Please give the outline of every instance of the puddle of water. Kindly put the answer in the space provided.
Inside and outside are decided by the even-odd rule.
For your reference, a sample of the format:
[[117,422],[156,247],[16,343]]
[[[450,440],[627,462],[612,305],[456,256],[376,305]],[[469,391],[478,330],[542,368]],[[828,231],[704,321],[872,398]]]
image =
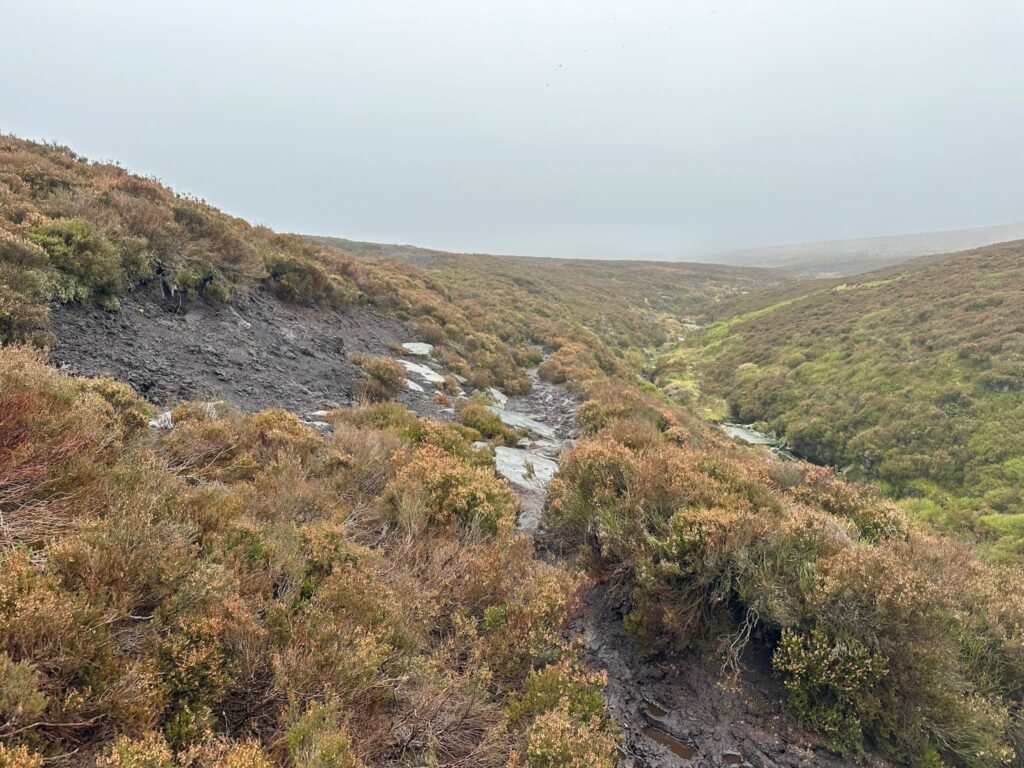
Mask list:
[[696,749],[685,743],[658,729],[649,726],[642,729],[642,733],[649,738],[665,746],[672,752],[679,757],[689,760],[696,755]]
[[737,752],[726,752],[722,754],[722,760],[725,765],[739,765],[743,763],[743,758],[741,754]]
[[646,709],[649,715],[656,718],[662,718],[666,716],[668,712],[655,704],[647,701],[646,705]]

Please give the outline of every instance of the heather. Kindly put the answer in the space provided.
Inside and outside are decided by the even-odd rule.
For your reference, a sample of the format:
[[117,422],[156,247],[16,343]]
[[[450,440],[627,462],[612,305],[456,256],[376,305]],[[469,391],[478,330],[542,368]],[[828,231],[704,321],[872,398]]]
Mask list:
[[899,507],[871,487],[846,483],[827,469],[804,464],[786,464],[757,453],[728,448],[676,421],[671,413],[633,408],[630,415],[600,426],[565,455],[551,488],[545,518],[552,539],[572,551],[595,577],[605,579],[628,598],[627,627],[654,653],[692,652],[734,675],[748,661],[744,651],[757,647],[768,651],[792,713],[835,751],[858,759],[871,751],[902,765],[987,766],[1013,764],[1021,750],[1020,694],[1024,673],[1024,597],[1019,570],[986,565],[962,545],[914,530]]
[[1024,249],[1018,241],[958,254],[922,259],[876,273],[837,281],[808,281],[727,301],[712,311],[713,323],[660,360],[657,373],[662,384],[688,383],[718,415],[746,422],[760,422],[784,437],[793,449],[815,462],[841,467],[850,478],[876,482],[918,517],[988,543],[992,557],[1019,561],[1024,420],[1024,327]]
[[[25,349],[0,350],[0,505],[3,539],[0,574],[0,710],[4,760],[21,765],[71,754],[99,765],[400,765],[434,761],[447,765],[505,765],[509,755],[569,734],[597,736],[604,746],[587,745],[606,761],[615,742],[599,699],[584,709],[564,704],[562,696],[592,682],[560,636],[583,582],[569,570],[534,559],[531,541],[515,531],[516,499],[456,428],[365,408],[335,413],[332,437],[323,437],[284,411],[244,415],[230,407],[185,403],[174,410],[174,430],[153,433],[145,423],[150,409],[121,384],[67,378]],[[557,675],[535,671],[535,660],[543,655],[562,665]],[[545,697],[532,694],[543,674]]]

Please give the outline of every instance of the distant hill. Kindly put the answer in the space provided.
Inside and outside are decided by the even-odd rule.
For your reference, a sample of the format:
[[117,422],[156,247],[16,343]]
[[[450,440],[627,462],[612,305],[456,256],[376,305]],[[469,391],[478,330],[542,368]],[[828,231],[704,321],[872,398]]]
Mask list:
[[920,256],[955,252],[1013,240],[1024,239],[1024,221],[1004,225],[933,232],[761,247],[713,254],[705,260],[717,263],[740,266],[780,267],[800,275],[813,276],[844,276],[857,274],[904,262]]
[[405,261],[416,266],[426,266],[435,257],[448,254],[447,252],[410,245],[374,243],[350,240],[345,238],[328,236],[305,235],[306,240],[317,244],[341,250],[353,256],[362,258],[381,259],[397,259]]

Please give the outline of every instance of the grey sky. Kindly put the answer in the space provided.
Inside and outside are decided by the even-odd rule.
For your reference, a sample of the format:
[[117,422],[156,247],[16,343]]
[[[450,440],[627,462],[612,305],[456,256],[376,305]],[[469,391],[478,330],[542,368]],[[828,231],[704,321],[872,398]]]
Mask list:
[[1024,4],[1019,0],[767,0],[724,2],[469,2],[337,2],[0,0],[2,24],[0,130],[31,138],[57,140],[93,158],[113,159],[253,221],[280,229],[450,249],[563,256],[678,256],[752,245],[976,226],[1024,219]]

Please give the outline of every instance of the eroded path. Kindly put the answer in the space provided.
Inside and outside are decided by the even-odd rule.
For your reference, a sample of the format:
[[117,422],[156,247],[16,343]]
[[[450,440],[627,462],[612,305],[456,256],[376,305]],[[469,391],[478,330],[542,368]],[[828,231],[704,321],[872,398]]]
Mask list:
[[[831,768],[853,765],[814,750],[806,736],[799,732],[781,708],[782,693],[769,671],[769,661],[752,650],[744,659],[745,671],[738,681],[727,681],[721,673],[692,656],[647,658],[623,626],[623,606],[607,585],[597,585],[586,595],[581,611],[570,627],[570,634],[583,638],[588,664],[607,673],[606,696],[609,709],[623,733],[622,768],[708,768],[720,766],[753,766],[757,768],[820,766]],[[525,398],[498,398],[499,404],[491,408],[509,425],[529,429],[529,435],[516,448],[496,448],[496,469],[514,486],[523,506],[520,529],[538,535],[548,483],[557,472],[559,456],[580,436],[575,418],[579,403],[565,388],[539,380],[535,371],[529,371],[534,390]]]

